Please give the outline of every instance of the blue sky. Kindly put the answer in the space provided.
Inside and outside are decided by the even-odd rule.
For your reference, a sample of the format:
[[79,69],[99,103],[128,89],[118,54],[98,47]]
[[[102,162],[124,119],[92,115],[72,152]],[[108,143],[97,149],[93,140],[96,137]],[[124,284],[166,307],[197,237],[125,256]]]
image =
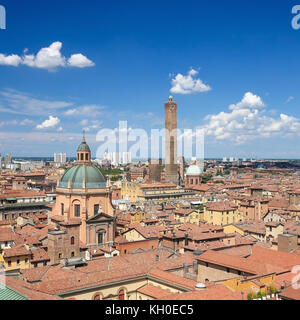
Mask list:
[[109,1],[91,0],[55,1],[48,2],[37,0],[0,0],[0,5],[5,6],[7,14],[7,30],[0,30],[0,150],[2,154],[9,152],[16,156],[47,156],[64,151],[72,157],[80,140],[82,130],[86,128],[88,140],[95,154],[99,143],[94,140],[100,128],[118,128],[118,120],[128,120],[128,127],[149,129],[162,127],[164,122],[164,103],[171,92],[178,104],[179,128],[193,128],[200,127],[205,129],[205,157],[219,157],[300,158],[299,137],[300,132],[299,89],[300,59],[300,30],[294,30],[291,25],[293,7],[298,2],[285,0],[269,1],[207,1],[167,1]]

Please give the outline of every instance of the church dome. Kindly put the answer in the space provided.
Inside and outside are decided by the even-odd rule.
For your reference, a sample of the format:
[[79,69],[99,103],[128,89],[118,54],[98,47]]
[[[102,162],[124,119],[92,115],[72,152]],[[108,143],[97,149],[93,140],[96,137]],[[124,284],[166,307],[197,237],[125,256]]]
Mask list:
[[201,175],[202,173],[202,171],[200,167],[196,165],[191,165],[187,170],[186,175]]
[[59,183],[59,187],[64,188],[71,188],[78,189],[85,188],[89,189],[104,188],[106,187],[106,180],[101,171],[97,166],[90,164],[91,165],[83,164],[78,164],[67,170]]

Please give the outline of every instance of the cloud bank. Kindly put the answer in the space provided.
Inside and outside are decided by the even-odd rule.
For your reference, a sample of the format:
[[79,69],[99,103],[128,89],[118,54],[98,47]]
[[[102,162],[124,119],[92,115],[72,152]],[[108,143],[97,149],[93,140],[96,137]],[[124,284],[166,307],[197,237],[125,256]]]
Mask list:
[[96,64],[81,53],[74,54],[73,53],[69,59],[62,55],[61,51],[62,47],[62,43],[58,41],[52,43],[49,47],[41,48],[37,54],[27,54],[28,50],[26,48],[24,51],[24,55],[22,56],[15,54],[6,55],[2,53],[0,55],[0,65],[17,67],[21,65],[25,65],[29,67],[34,68],[45,69],[49,71],[55,71],[59,67],[72,67],[81,68],[92,67]]

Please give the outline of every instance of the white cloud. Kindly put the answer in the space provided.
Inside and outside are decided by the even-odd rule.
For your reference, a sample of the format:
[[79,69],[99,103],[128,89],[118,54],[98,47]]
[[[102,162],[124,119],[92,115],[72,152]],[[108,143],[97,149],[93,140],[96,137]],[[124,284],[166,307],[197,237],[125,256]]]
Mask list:
[[265,107],[265,105],[260,97],[250,92],[247,92],[239,103],[230,105],[229,108],[230,110],[247,109],[254,109],[261,108]]
[[87,67],[91,67],[95,66],[95,63],[88,59],[88,58],[81,54],[74,54],[69,58],[68,63],[68,65],[74,67],[83,68]]
[[80,107],[67,110],[64,114],[67,116],[90,116],[92,117],[100,115],[102,110],[104,109],[104,107],[99,105],[82,105],[84,106],[80,106]]
[[0,65],[12,66],[17,67],[22,61],[22,60],[19,56],[14,54],[7,56],[3,54],[0,54]]
[[100,129],[101,125],[102,125],[102,121],[96,120],[90,121],[86,120],[82,120],[80,124],[86,127],[82,128],[87,132],[93,131],[99,129]]
[[198,73],[198,71],[191,69],[188,73],[187,75],[177,74],[175,78],[173,79],[172,80],[172,87],[170,91],[171,93],[178,94],[189,94],[202,92],[206,92],[211,90],[211,86],[204,84],[202,80],[194,78]]
[[57,68],[58,67],[64,67],[66,64],[66,58],[62,56],[61,52],[62,44],[61,42],[55,42],[50,45],[50,46],[46,48],[42,48],[36,55],[30,54],[32,55],[24,55],[22,63],[30,67],[40,68],[45,69],[52,70]]
[[59,118],[55,117],[54,117],[50,115],[48,120],[45,120],[42,124],[37,126],[36,128],[39,130],[47,129],[56,127],[60,122]]
[[286,103],[288,103],[292,101],[293,99],[294,101],[294,97],[293,96],[289,96],[287,100],[286,99]]
[[279,118],[267,116],[261,108],[265,106],[261,98],[249,92],[245,94],[244,98],[238,104],[229,106],[230,112],[221,112],[217,114],[208,115],[205,119],[207,123],[204,127],[206,135],[214,137],[218,141],[229,140],[239,144],[246,143],[244,142],[258,138],[285,137],[293,135],[300,135],[300,124],[299,119],[282,113]]
[[[0,111],[7,113],[29,115],[47,115],[57,110],[72,106],[72,103],[64,101],[57,101],[43,100],[31,97],[31,96],[25,93],[20,92],[13,90],[8,90],[0,92]],[[1,108],[1,105],[6,106]]]
[[34,123],[34,121],[29,119],[25,119],[21,121],[20,124],[22,126],[26,126],[35,124]]
[[19,55],[13,54],[8,56],[0,53],[0,65],[5,65],[18,67],[21,64],[34,68],[46,69],[50,71],[54,71],[59,67],[67,67],[65,66],[83,68],[87,67],[91,67],[96,64],[90,60],[85,56],[80,53],[71,55],[69,59],[62,55],[61,51],[62,47],[62,43],[58,41],[52,43],[49,47],[41,48],[37,54],[27,54],[28,49],[24,49],[24,54],[21,58]]

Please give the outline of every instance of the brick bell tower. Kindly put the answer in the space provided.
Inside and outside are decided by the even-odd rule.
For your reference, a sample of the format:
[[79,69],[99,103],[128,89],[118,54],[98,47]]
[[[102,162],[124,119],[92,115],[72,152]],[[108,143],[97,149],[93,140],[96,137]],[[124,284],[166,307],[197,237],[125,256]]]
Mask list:
[[168,101],[165,105],[165,127],[166,131],[165,140],[165,159],[166,177],[166,181],[170,182],[177,185],[178,183],[178,176],[177,153],[177,107],[178,107],[177,103],[173,101],[173,97],[170,96]]

